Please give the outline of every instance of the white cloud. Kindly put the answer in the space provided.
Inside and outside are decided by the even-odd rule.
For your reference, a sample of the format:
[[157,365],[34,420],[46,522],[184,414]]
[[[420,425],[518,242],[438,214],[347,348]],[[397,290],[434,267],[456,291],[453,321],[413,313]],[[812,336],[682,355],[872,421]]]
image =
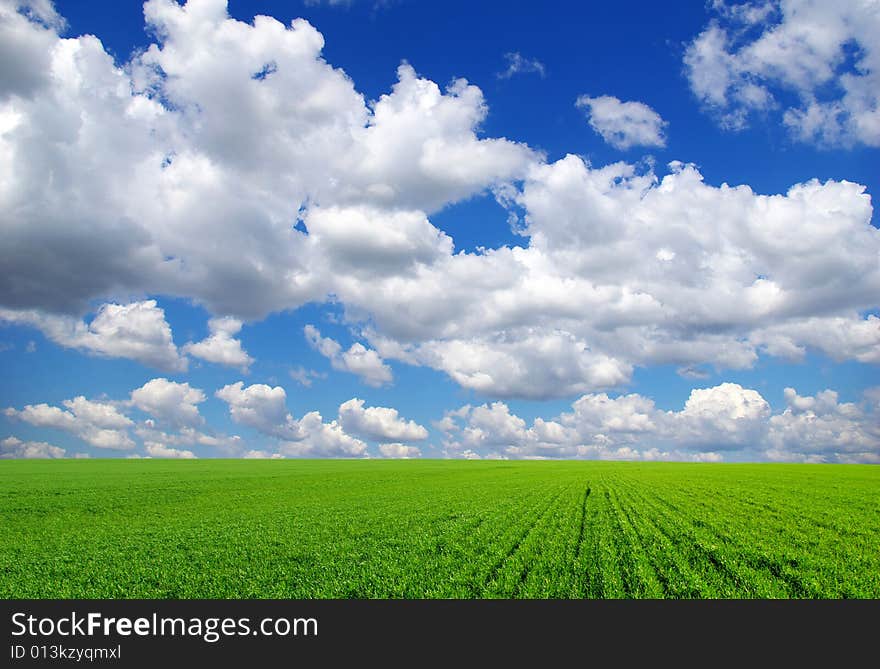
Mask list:
[[316,370],[306,369],[300,365],[293,369],[289,370],[290,377],[306,388],[311,387],[315,379],[324,379],[327,375],[324,373],[317,372]]
[[304,332],[308,343],[321,354],[329,359],[333,368],[342,371],[352,373],[360,377],[363,382],[375,388],[393,382],[393,375],[390,367],[386,364],[375,350],[368,349],[358,342],[354,343],[347,351],[343,351],[341,345],[333,339],[322,337],[320,332],[313,325],[305,325]]
[[874,462],[880,454],[879,404],[868,393],[863,404],[838,403],[837,394],[829,390],[812,397],[799,397],[793,389],[786,389],[787,409],[775,415],[759,392],[728,382],[711,388],[694,389],[681,411],[662,411],[649,399],[635,393],[612,398],[605,394],[586,394],[572,404],[572,410],[551,419],[537,418],[529,425],[502,402],[450,411],[436,425],[445,432],[445,452],[452,457],[571,458],[645,460],[719,461],[727,459],[848,462]]
[[[63,408],[46,404],[26,405],[23,409],[7,408],[4,412],[6,416],[26,422],[37,427],[61,430],[70,433],[97,448],[120,450],[132,450],[136,445],[130,434],[131,429],[145,445],[171,449],[163,456],[155,455],[159,457],[190,457],[187,450],[177,450],[181,455],[174,455],[171,447],[196,445],[214,448],[228,456],[236,456],[241,453],[243,444],[240,437],[221,434],[209,429],[205,432],[195,428],[205,423],[196,406],[205,401],[204,393],[186,383],[175,383],[162,378],[155,379],[132,391],[130,400],[116,401],[93,401],[80,396],[62,402]],[[172,433],[158,429],[156,420],[150,418],[137,425],[119,409],[133,406],[154,416],[164,425],[175,429]]]
[[314,411],[306,414],[299,422],[299,426],[302,436],[298,441],[281,442],[279,450],[282,454],[300,457],[365,457],[367,445],[362,441],[347,434],[337,422],[324,423],[320,413]]
[[283,457],[280,453],[271,453],[267,451],[263,450],[249,450],[241,456],[245,459],[282,459]]
[[601,135],[604,141],[621,150],[625,150],[635,146],[662,147],[666,144],[664,129],[667,124],[656,111],[642,102],[632,101],[624,102],[615,97],[606,95],[594,97],[583,95],[577,99],[576,106],[585,110],[591,127],[596,132]]
[[331,338],[322,337],[320,331],[311,324],[307,324],[304,328],[304,334],[309,345],[323,356],[331,360],[341,358],[342,346],[337,342]]
[[87,323],[73,317],[45,314],[35,310],[13,310],[0,308],[0,320],[35,327],[41,330],[45,336],[59,345],[113,358],[129,358],[151,367],[177,372],[186,370],[188,361],[180,356],[173,342],[171,328],[165,319],[164,310],[159,307],[154,299],[125,305],[105,304],[99,309],[92,320]]
[[324,259],[335,272],[344,271],[355,276],[398,275],[410,273],[420,264],[428,264],[452,253],[453,241],[430,223],[424,212],[416,210],[385,210],[374,207],[312,207],[303,219],[309,233],[309,241],[317,257]]
[[[395,211],[408,211],[411,220],[521,175],[537,154],[513,141],[476,136],[487,110],[481,91],[460,78],[443,90],[404,63],[392,90],[370,105],[344,73],[322,59],[323,36],[302,18],[286,26],[267,16],[256,17],[250,24],[228,18],[225,0],[204,0],[179,5],[168,0],[152,0],[144,5],[144,17],[157,42],[119,68],[94,36],[60,39],[54,32],[15,13],[4,23],[13,79],[0,81],[0,174],[2,218],[0,262],[8,279],[0,289],[0,303],[11,309],[55,312],[82,309],[92,300],[123,293],[183,295],[205,304],[214,312],[248,319],[324,297],[331,288],[323,258],[312,259],[314,241],[288,224],[302,207],[341,212],[383,209],[383,219],[393,219]],[[317,214],[310,217],[315,228],[331,226]]]
[[205,394],[199,389],[193,388],[187,383],[177,383],[164,378],[156,378],[131,392],[131,403],[136,407],[170,425],[176,427],[200,425],[204,422],[197,405],[207,400]]
[[172,448],[160,443],[150,442],[145,442],[145,448],[146,452],[150,457],[161,458],[184,459],[195,459],[197,456],[191,451]]
[[75,415],[77,421],[86,423],[94,427],[118,430],[123,430],[132,425],[132,421],[111,404],[100,402],[89,401],[82,396],[78,396],[73,399],[63,401],[63,405]]
[[478,139],[476,131],[488,112],[481,90],[464,79],[454,80],[444,92],[433,82],[419,77],[411,65],[403,64],[397,69],[398,80],[390,94],[384,95],[375,104],[366,128],[356,133],[358,141],[349,157],[345,188],[338,193],[345,198],[394,210],[419,210],[429,213],[494,185],[522,177],[538,155],[526,146],[503,139]]
[[499,79],[508,79],[515,75],[520,74],[533,73],[537,74],[543,79],[546,75],[546,69],[544,65],[536,59],[530,59],[523,56],[518,52],[509,52],[504,54],[504,58],[507,63],[507,68],[496,75]]
[[811,0],[786,0],[758,5],[715,3],[722,20],[715,20],[688,46],[684,60],[691,87],[698,99],[718,116],[723,125],[734,128],[745,127],[752,113],[782,109],[782,120],[798,140],[833,145],[863,144],[880,147],[880,13],[873,2],[842,0],[835,2],[815,2]]
[[228,404],[231,418],[237,423],[252,427],[267,435],[288,440],[299,440],[303,435],[299,424],[287,410],[285,390],[279,386],[273,387],[263,384],[254,384],[245,388],[242,381],[227,385],[217,391],[214,395]]
[[297,421],[287,410],[285,390],[279,386],[274,388],[261,384],[255,384],[245,388],[241,381],[217,390],[216,396],[228,403],[231,417],[235,422],[253,427],[264,434],[279,440],[277,451],[283,455],[301,457],[361,457],[366,455],[367,444],[348,434],[337,421],[324,423],[320,413],[312,410]]
[[401,419],[396,409],[383,407],[370,407],[364,408],[364,400],[354,398],[340,405],[339,410],[339,423],[346,432],[368,439],[387,442],[396,441],[421,441],[428,438],[428,432],[424,427],[411,420]]
[[468,449],[461,452],[460,455],[461,458],[471,460],[481,459],[480,455],[471,450]]
[[766,422],[771,412],[770,406],[758,392],[732,383],[723,383],[717,387],[693,390],[682,411],[676,416],[677,440],[684,443],[699,443],[714,449],[744,448],[760,439],[766,429]]
[[391,458],[406,459],[421,457],[421,451],[416,447],[407,445],[400,443],[384,443],[379,445],[379,450],[382,456],[386,458]]
[[61,458],[65,456],[65,449],[57,447],[45,442],[23,441],[13,436],[0,440],[0,459],[26,459],[49,458]]
[[674,163],[662,178],[623,162],[596,169],[572,155],[551,164],[535,167],[511,203],[525,211],[520,230],[530,239],[528,248],[501,248],[478,254],[458,254],[418,269],[414,276],[339,282],[338,298],[369,316],[370,328],[363,333],[382,358],[439,368],[460,384],[491,396],[548,397],[618,387],[629,381],[633,367],[666,364],[684,368],[711,365],[718,369],[752,367],[760,353],[787,356],[814,348],[840,359],[875,360],[880,332],[876,317],[860,315],[875,308],[880,290],[880,232],[871,225],[872,205],[862,186],[848,182],[810,181],[775,195],[757,194],[747,186],[708,186],[695,167]]
[[208,323],[210,334],[207,338],[200,342],[194,343],[190,342],[182,347],[183,352],[206,361],[238,368],[246,374],[254,360],[242,347],[241,341],[233,337],[242,329],[242,321],[231,317],[211,318]]
[[55,39],[56,31],[63,27],[63,22],[49,3],[44,0],[36,0],[29,2],[14,2],[3,0],[0,4],[0,63],[4,63],[0,70],[0,102],[14,95],[21,96],[32,95],[46,84],[49,59],[48,53]]
[[186,426],[180,427],[178,431],[169,433],[156,428],[155,421],[148,419],[134,429],[136,434],[144,443],[158,443],[168,446],[206,446],[216,449],[225,456],[236,457],[240,455],[242,450],[242,440],[238,435],[229,436],[211,431],[211,434]]
[[7,408],[4,413],[9,417],[19,419],[32,425],[62,430],[71,433],[94,447],[121,450],[133,449],[135,445],[126,430],[134,424],[128,417],[121,414],[114,405],[102,402],[96,402],[80,396],[63,402],[68,411],[47,404],[27,405],[21,410]]
[[393,378],[391,369],[374,350],[368,349],[361,344],[356,342],[346,351],[342,354],[339,365],[334,364],[335,368],[350,372],[358,376],[368,385],[376,387],[392,383]]
[[587,342],[568,333],[535,328],[522,331],[512,328],[496,335],[469,339],[431,340],[421,343],[410,352],[409,356],[413,361],[444,371],[461,386],[491,395],[502,397],[528,397],[538,399],[550,396],[562,396],[597,388],[611,388],[628,381],[632,367],[627,363],[590,350]]
[[52,0],[4,0],[0,5],[0,14],[7,22],[10,18],[10,10],[15,10],[31,20],[42,24],[48,28],[59,30],[63,30],[66,25],[65,19],[58,14],[54,7]]
[[27,405],[23,410],[19,411],[13,408],[7,408],[4,413],[10,417],[18,418],[36,426],[43,427],[50,427],[69,431],[73,431],[76,425],[76,418],[70,413],[66,412],[59,408],[44,403],[36,405]]
[[880,456],[880,406],[874,401],[870,392],[866,392],[863,406],[853,403],[839,403],[837,392],[826,390],[814,396],[799,396],[794,388],[786,388],[784,394],[787,407],[781,414],[774,415],[770,420],[769,444],[764,453],[768,459],[785,461],[798,460],[808,461],[865,462],[876,462]]
[[754,332],[750,339],[754,343],[771,354],[794,359],[802,359],[808,346],[821,351],[835,360],[855,360],[866,363],[880,363],[880,318],[871,314],[862,319],[852,315],[848,317],[808,317],[770,326]]

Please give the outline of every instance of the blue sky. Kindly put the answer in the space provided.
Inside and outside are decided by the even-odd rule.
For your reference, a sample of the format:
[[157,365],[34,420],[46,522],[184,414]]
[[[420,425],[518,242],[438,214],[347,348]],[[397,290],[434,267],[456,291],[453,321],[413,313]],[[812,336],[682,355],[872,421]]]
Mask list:
[[604,6],[582,3],[346,2],[64,2],[1,0],[0,5],[0,237],[0,367],[0,454],[4,457],[546,457],[738,461],[880,462],[880,236],[871,204],[880,186],[880,13],[870,4],[679,2],[674,13],[656,3]]

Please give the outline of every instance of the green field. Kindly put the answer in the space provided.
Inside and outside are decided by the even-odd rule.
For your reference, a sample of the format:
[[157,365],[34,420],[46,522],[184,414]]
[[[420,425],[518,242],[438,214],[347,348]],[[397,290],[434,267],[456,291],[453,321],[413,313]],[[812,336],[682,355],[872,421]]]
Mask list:
[[656,464],[592,462],[110,460],[0,461],[0,598],[719,598],[880,598],[880,467],[837,465]]

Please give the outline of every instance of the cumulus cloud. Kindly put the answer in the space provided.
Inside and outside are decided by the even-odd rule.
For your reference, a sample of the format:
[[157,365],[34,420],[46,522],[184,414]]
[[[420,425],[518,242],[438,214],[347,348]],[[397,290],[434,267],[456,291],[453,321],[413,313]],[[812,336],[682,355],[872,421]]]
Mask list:
[[198,405],[206,400],[205,394],[199,389],[193,388],[187,383],[177,383],[164,378],[156,378],[131,392],[131,403],[139,409],[174,427],[195,426],[202,424],[204,420],[199,412]]
[[286,391],[280,386],[271,387],[264,384],[255,384],[245,387],[242,381],[227,385],[217,391],[214,395],[228,404],[230,416],[234,422],[254,428],[263,433],[280,439],[297,440],[303,436],[298,423],[288,411],[286,404]]
[[498,138],[479,139],[475,133],[489,112],[481,90],[464,79],[456,79],[443,91],[434,82],[419,77],[412,66],[404,64],[397,69],[398,82],[376,102],[366,128],[356,135],[360,141],[352,155],[345,189],[357,198],[344,198],[399,210],[418,210],[430,213],[450,203],[459,201],[491,186],[523,177],[530,164],[540,156],[525,145]]
[[134,428],[135,434],[145,443],[158,443],[168,446],[206,446],[215,449],[225,456],[240,456],[243,447],[242,438],[236,435],[228,436],[211,430],[207,432],[186,426],[180,427],[176,432],[166,432],[158,428],[152,419],[148,419]]
[[4,412],[6,416],[20,420],[35,426],[57,429],[71,433],[94,447],[121,450],[133,449],[135,445],[127,431],[134,423],[112,404],[88,400],[82,396],[62,402],[67,410],[43,403],[35,405],[26,405],[23,409],[7,408]]
[[191,451],[172,448],[160,443],[150,442],[145,442],[145,448],[146,452],[150,457],[159,458],[184,459],[195,459],[197,456]]
[[543,79],[546,75],[545,65],[536,59],[531,59],[524,57],[520,52],[509,52],[504,54],[504,58],[507,63],[507,68],[496,75],[499,79],[508,79],[518,74],[534,73],[539,75]]
[[801,397],[790,387],[785,393],[787,409],[774,415],[767,401],[756,391],[730,382],[710,388],[694,389],[681,411],[658,410],[651,399],[635,394],[610,397],[604,393],[584,395],[572,404],[572,410],[550,419],[536,418],[531,425],[511,412],[504,402],[465,407],[447,413],[437,425],[446,435],[444,446],[448,457],[564,458],[717,461],[725,459],[837,462],[874,462],[880,452],[880,434],[876,402],[868,394],[862,404],[839,403],[835,392],[826,390],[814,397]]
[[348,458],[365,457],[368,444],[346,433],[337,421],[324,422],[320,412],[314,411],[306,414],[298,423],[301,433],[301,438],[296,441],[282,442],[279,447],[279,452],[285,455],[300,457],[335,457]]
[[421,451],[416,447],[399,443],[386,443],[378,445],[379,450],[382,456],[386,458],[405,459],[416,458],[421,456]]
[[305,325],[304,332],[310,346],[329,359],[333,368],[342,371],[352,373],[360,377],[363,382],[376,388],[392,382],[393,376],[390,366],[386,364],[375,350],[368,349],[356,341],[348,350],[343,351],[341,345],[333,339],[322,337],[320,332],[313,325]]
[[595,97],[584,95],[577,99],[576,106],[586,112],[590,126],[596,132],[601,135],[604,141],[621,150],[625,150],[635,146],[662,147],[666,144],[664,129],[667,124],[658,113],[646,104],[635,101],[624,102],[615,97],[606,95]]
[[784,0],[755,5],[714,2],[719,15],[687,48],[683,59],[693,93],[727,128],[744,128],[754,112],[781,111],[783,122],[798,140],[832,145],[862,144],[880,147],[880,16],[874,3],[849,0],[827,3],[804,0]]
[[182,347],[183,352],[195,357],[214,363],[238,368],[245,374],[254,360],[242,347],[241,341],[233,337],[242,329],[242,321],[231,317],[211,318],[208,323],[210,334],[206,339],[196,343],[191,342]]
[[226,386],[217,391],[216,396],[228,404],[231,417],[235,422],[253,427],[263,434],[278,440],[278,452],[284,455],[303,457],[360,457],[366,454],[367,444],[347,434],[337,421],[324,422],[320,413],[312,410],[297,421],[286,408],[286,392],[279,385],[273,388],[263,384],[255,384],[244,388],[243,381]]
[[303,219],[309,233],[309,241],[318,257],[324,258],[337,272],[341,270],[356,276],[398,275],[411,273],[420,264],[430,263],[450,254],[453,249],[452,240],[430,223],[424,212],[416,210],[387,211],[374,207],[312,207]]
[[29,95],[40,89],[47,82],[48,52],[64,22],[47,0],[16,1],[4,0],[0,4],[0,62],[4,63],[0,70],[0,102],[13,95]]
[[49,28],[57,30],[63,30],[66,25],[65,19],[58,14],[53,5],[53,0],[4,0],[0,5],[0,9],[3,13],[4,19],[9,20],[11,14],[10,10],[17,10],[20,14]]
[[870,314],[863,319],[840,317],[808,317],[766,327],[752,333],[750,340],[762,349],[774,355],[796,360],[803,359],[808,346],[820,351],[836,360],[855,360],[866,363],[880,363],[880,318]]
[[[512,328],[504,332],[466,339],[430,340],[420,343],[401,355],[401,359],[432,367],[445,372],[461,386],[490,395],[502,397],[527,397],[537,399],[555,395],[569,395],[590,389],[614,387],[628,381],[632,368],[628,363],[591,350],[587,342],[570,333],[540,329]],[[386,342],[380,341],[376,343],[382,351],[387,347],[389,357],[396,357],[394,347],[388,347]]]
[[[205,422],[198,409],[198,405],[206,400],[204,393],[186,383],[176,383],[158,377],[131,392],[131,399],[119,401],[93,401],[80,396],[62,402],[63,408],[46,404],[26,405],[23,409],[7,408],[4,412],[8,417],[26,422],[37,427],[62,430],[76,436],[94,447],[118,450],[130,450],[136,447],[131,431],[147,447],[154,445],[156,457],[191,457],[189,450],[171,448],[181,446],[205,446],[213,448],[226,455],[233,456],[241,453],[243,444],[239,435],[228,436],[209,428],[199,429]],[[134,407],[154,417],[137,424],[120,410],[126,407]],[[171,449],[161,455],[162,449]]]
[[164,311],[154,299],[122,305],[109,303],[102,306],[89,323],[69,316],[46,314],[36,310],[14,310],[0,308],[0,320],[38,328],[48,338],[59,345],[107,357],[133,359],[145,365],[165,370],[178,372],[187,370],[187,360],[180,356],[173,341],[171,328],[165,319]]
[[841,359],[875,360],[880,333],[875,315],[862,316],[875,307],[880,288],[880,232],[871,225],[872,206],[863,186],[843,181],[805,182],[782,194],[760,195],[747,186],[708,185],[694,166],[673,162],[663,178],[623,162],[595,169],[579,157],[570,155],[551,164],[535,166],[508,206],[522,210],[521,233],[529,238],[529,247],[501,248],[478,254],[457,254],[420,269],[413,277],[388,277],[369,283],[342,280],[337,295],[370,315],[367,338],[382,357],[443,370],[458,383],[491,396],[544,398],[618,387],[629,382],[634,365],[670,364],[683,368],[711,365],[718,369],[751,367],[762,353],[788,357],[813,347]]
[[[0,81],[0,199],[4,224],[0,230],[0,260],[6,279],[0,286],[0,305],[49,312],[83,309],[89,301],[121,292],[180,295],[201,301],[215,313],[250,319],[324,297],[332,288],[323,258],[311,258],[322,245],[288,223],[304,210],[324,210],[307,217],[324,243],[345,255],[328,217],[339,215],[355,234],[364,219],[384,220],[393,246],[396,225],[420,230],[423,240],[403,240],[406,248],[443,236],[422,223],[425,214],[522,175],[537,154],[518,142],[476,136],[487,109],[480,89],[459,78],[444,90],[403,63],[391,90],[370,106],[346,75],[322,59],[323,36],[304,19],[286,25],[262,15],[247,23],[229,18],[225,0],[203,0],[180,5],[170,0],[151,0],[143,5],[147,28],[158,40],[120,68],[95,36],[61,39],[53,30],[10,11],[3,43],[23,65],[13,81]],[[365,263],[383,251],[379,239],[365,250]]]
[[0,459],[31,459],[54,458],[61,458],[65,456],[65,449],[57,447],[45,442],[23,441],[13,436],[0,440]]
[[87,400],[82,395],[73,399],[63,401],[63,405],[71,412],[77,422],[85,423],[100,428],[122,430],[132,425],[132,421],[111,404]]
[[770,419],[769,447],[765,451],[766,457],[771,460],[792,461],[880,462],[880,407],[869,391],[865,395],[865,402],[861,405],[855,403],[839,402],[837,392],[826,390],[814,396],[799,396],[794,388],[786,388],[784,394],[787,407],[781,414],[775,415]]
[[262,450],[249,450],[241,456],[245,459],[282,459],[283,457],[280,453],[272,453],[268,451]]
[[683,409],[676,417],[677,441],[685,443],[694,443],[717,449],[743,448],[749,446],[761,437],[771,410],[765,399],[755,390],[743,388],[737,384],[725,383],[712,388],[693,389]]
[[354,398],[340,405],[339,410],[339,421],[342,427],[347,432],[368,439],[387,442],[396,441],[421,441],[428,438],[428,432],[426,428],[411,420],[407,421],[401,418],[396,409],[383,407],[364,407],[364,400]]

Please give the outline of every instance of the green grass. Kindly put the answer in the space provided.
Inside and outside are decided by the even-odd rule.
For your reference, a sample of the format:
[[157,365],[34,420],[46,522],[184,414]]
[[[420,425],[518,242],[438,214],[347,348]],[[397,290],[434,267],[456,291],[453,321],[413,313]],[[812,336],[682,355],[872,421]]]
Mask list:
[[0,598],[631,598],[879,598],[880,586],[880,467],[835,465],[745,465],[579,462],[114,460],[0,461]]

